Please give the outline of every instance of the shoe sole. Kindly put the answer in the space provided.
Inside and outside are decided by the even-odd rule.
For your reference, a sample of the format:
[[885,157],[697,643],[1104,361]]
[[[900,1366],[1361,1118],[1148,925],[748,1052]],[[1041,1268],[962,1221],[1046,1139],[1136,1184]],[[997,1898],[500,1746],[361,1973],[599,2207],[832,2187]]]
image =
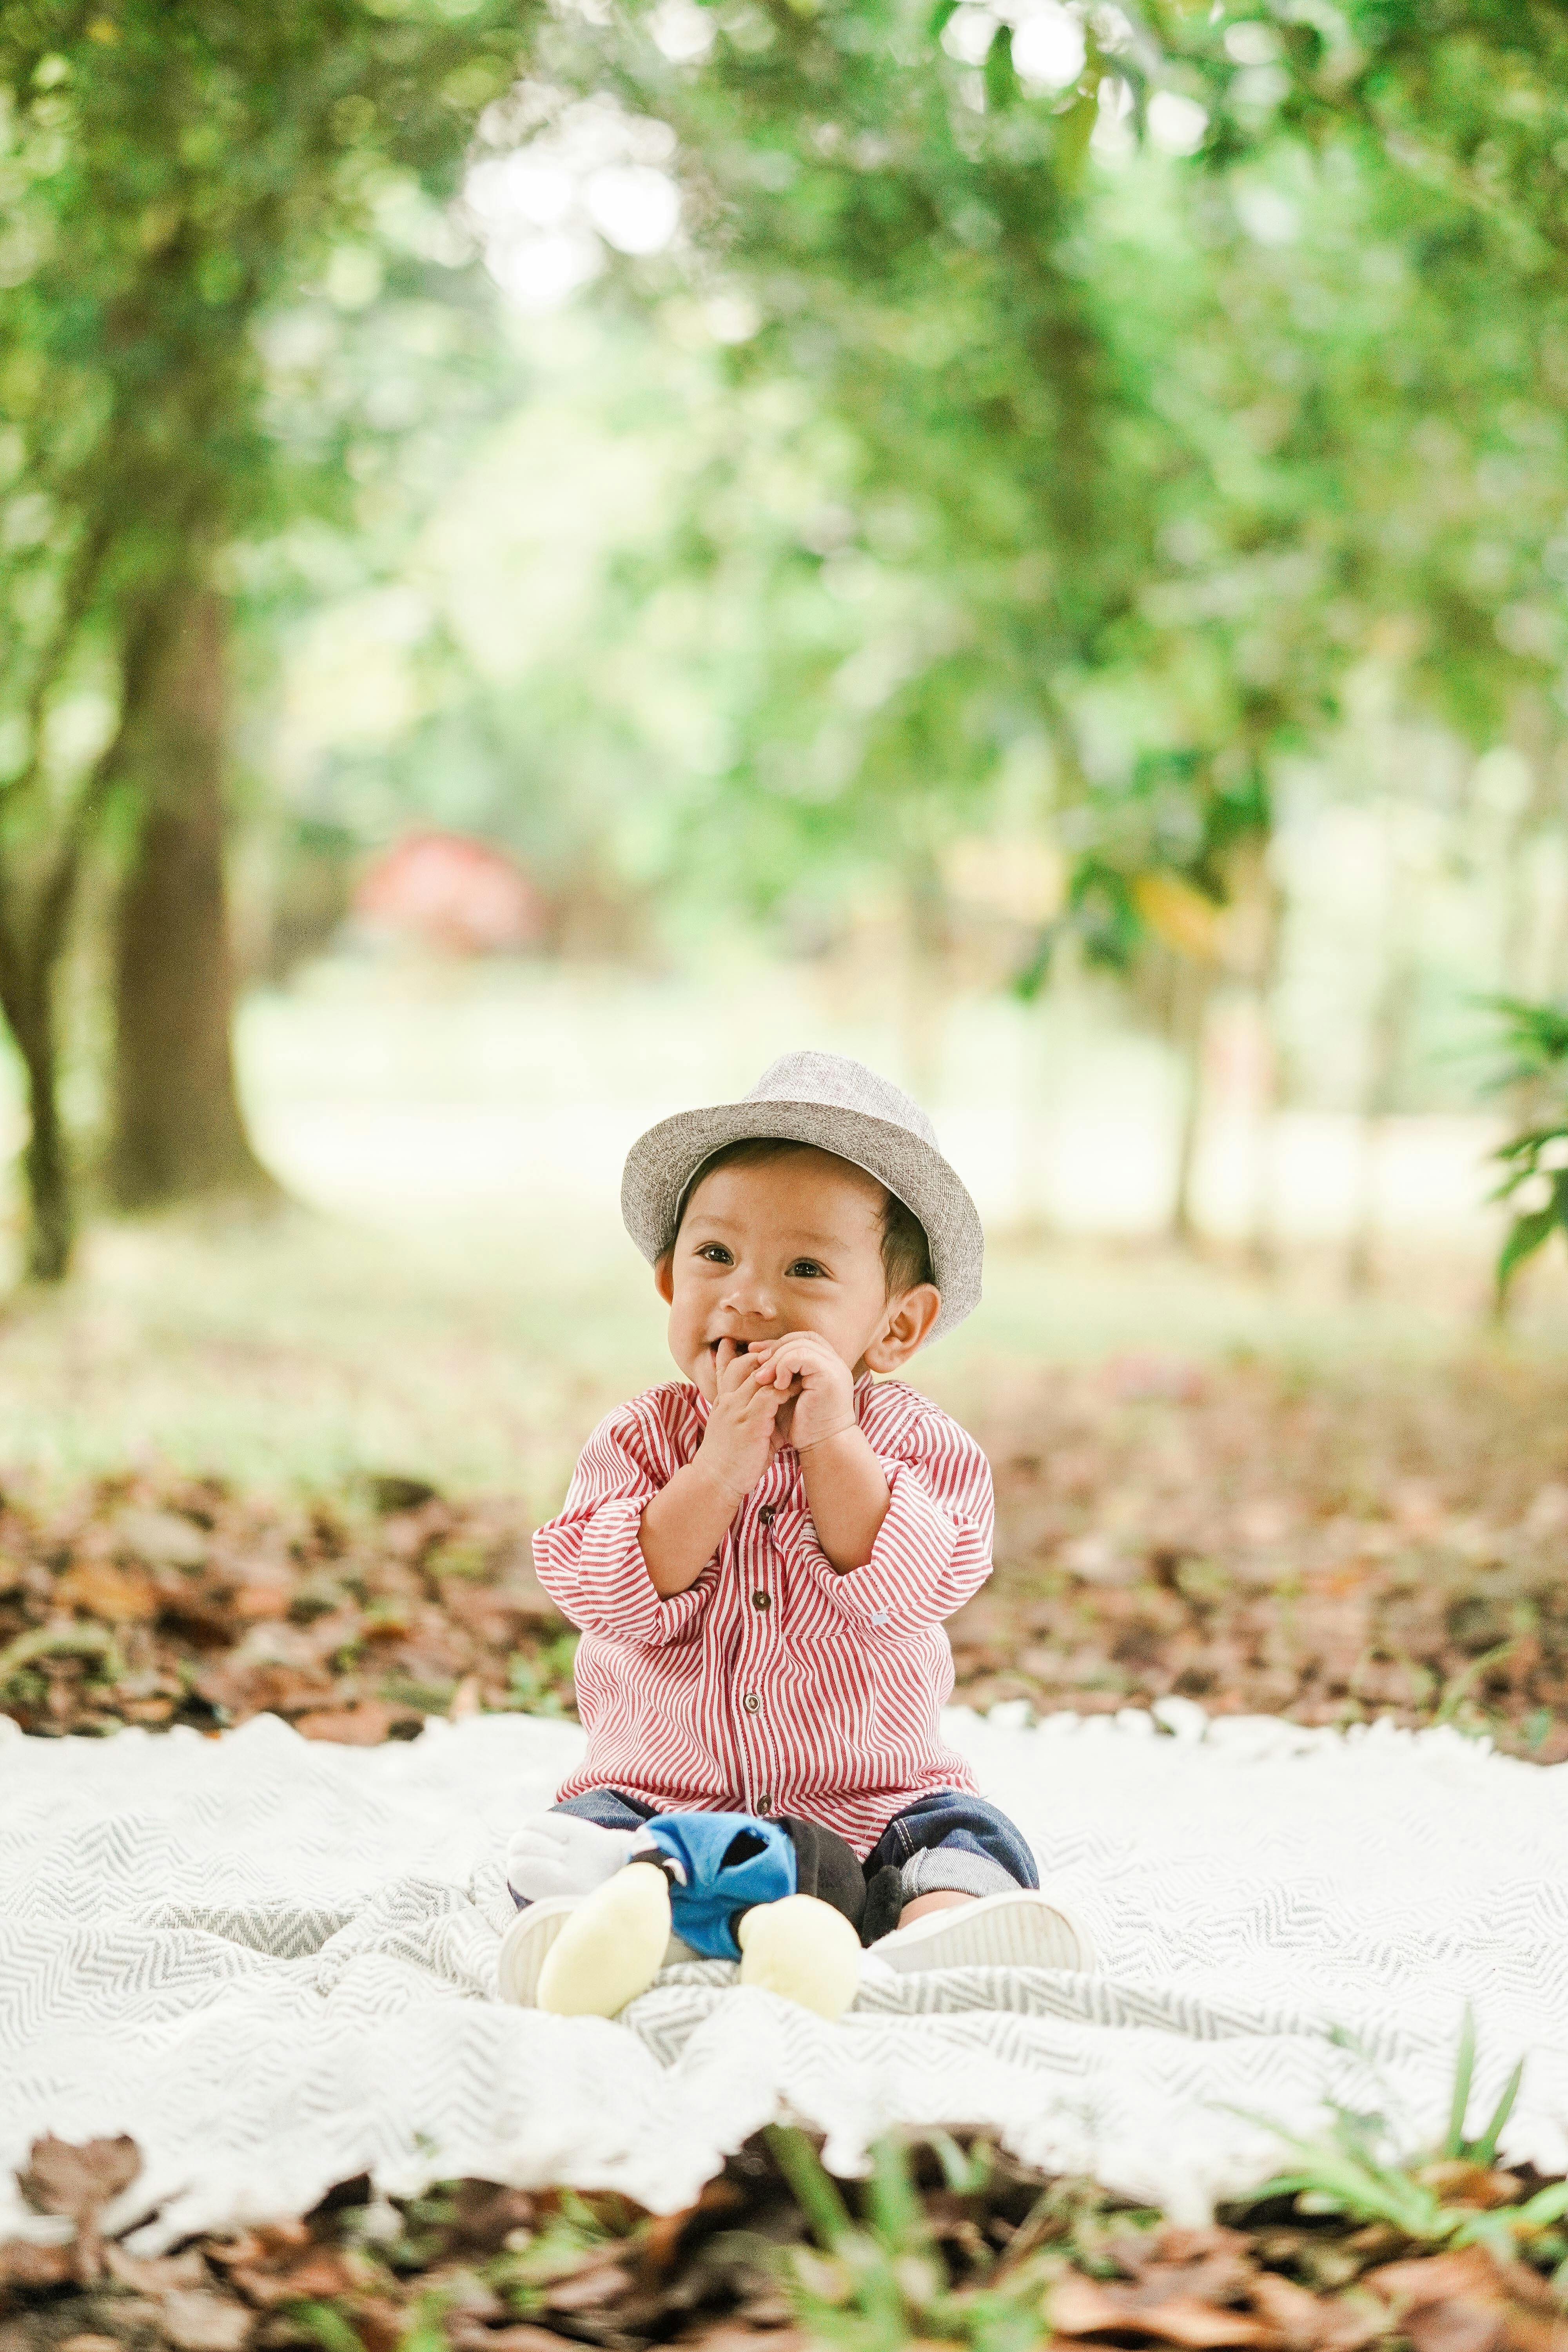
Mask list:
[[1091,1971],[1098,1965],[1092,1940],[1072,1916],[1035,1892],[1021,1890],[1018,1894],[990,1896],[929,1916],[911,1929],[896,1930],[871,1948],[874,1955],[900,1973],[943,1968],[1003,1967]]
[[565,1924],[578,1906],[578,1897],[550,1897],[528,1906],[509,1927],[501,1943],[497,1963],[498,1989],[501,2000],[521,2006],[536,2008],[539,1982],[545,1962]]

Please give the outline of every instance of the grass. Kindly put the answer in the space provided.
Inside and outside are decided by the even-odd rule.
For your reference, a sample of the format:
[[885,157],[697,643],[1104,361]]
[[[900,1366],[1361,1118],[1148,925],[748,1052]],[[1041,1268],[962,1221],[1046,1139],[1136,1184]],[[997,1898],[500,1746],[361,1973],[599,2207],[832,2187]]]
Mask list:
[[[367,1469],[404,1471],[457,1491],[521,1491],[545,1511],[554,1506],[586,1430],[615,1402],[671,1372],[649,1276],[612,1216],[553,1206],[532,1216],[431,1215],[396,1229],[299,1208],[268,1219],[188,1216],[94,1225],[86,1237],[78,1277],[57,1295],[15,1295],[0,1316],[0,1413],[5,1469],[25,1468],[53,1483],[157,1460],[265,1487],[338,1487]],[[1405,1291],[1360,1304],[1338,1296],[1310,1262],[1279,1285],[1162,1251],[1074,1243],[1030,1246],[1000,1241],[991,1250],[985,1302],[969,1324],[914,1369],[913,1378],[962,1416],[980,1411],[1031,1365],[1144,1352],[1201,1362],[1241,1356],[1287,1361],[1310,1379],[1373,1359],[1406,1366],[1485,1345],[1558,1354],[1561,1342],[1549,1288],[1537,1321],[1506,1342],[1479,1340],[1470,1311],[1484,1287],[1468,1269],[1429,1268]]]
[[[260,1147],[304,1206],[267,1221],[180,1217],[92,1225],[76,1280],[56,1297],[14,1296],[0,1314],[0,1472],[24,1467],[57,1483],[156,1458],[258,1486],[334,1488],[367,1469],[399,1469],[458,1492],[508,1489],[551,1507],[588,1426],[611,1404],[668,1372],[660,1310],[616,1210],[621,1157],[639,1128],[680,1105],[743,1092],[768,1056],[805,1039],[911,1077],[894,991],[729,954],[722,982],[541,967],[477,970],[327,961],[244,1004],[237,1039],[246,1101]],[[1207,1362],[1240,1353],[1321,1370],[1373,1360],[1409,1366],[1473,1346],[1489,1299],[1480,1165],[1469,1188],[1468,1142],[1448,1139],[1405,1203],[1426,1239],[1425,1259],[1391,1255],[1382,1288],[1352,1300],[1333,1249],[1309,1242],[1269,1282],[1217,1253],[1200,1262],[1147,1243],[1077,1239],[1036,1245],[1007,1237],[1036,1147],[1019,1105],[1037,1098],[1048,1118],[1044,1159],[1067,1183],[1064,1215],[1157,1223],[1170,1155],[1171,1072],[1152,1042],[1058,1004],[1046,1031],[1010,1000],[981,993],[953,1000],[940,1042],[920,1041],[944,1137],[979,1196],[992,1234],[984,1306],[914,1376],[962,1415],[979,1411],[1026,1365],[1149,1350]],[[1521,1288],[1512,1349],[1568,1349],[1568,1270],[1543,1261]],[[0,1133],[16,1139],[15,1074],[0,1057]],[[1432,1222],[1450,1194],[1458,1225]]]
[[1500,2142],[1521,2086],[1526,2063],[1521,2057],[1511,2070],[1487,2119],[1473,2136],[1468,2129],[1477,2053],[1474,2013],[1467,2004],[1456,2056],[1447,2131],[1438,2147],[1402,2158],[1392,2148],[1387,2118],[1334,2105],[1327,2133],[1311,2140],[1272,2128],[1293,2153],[1290,2166],[1262,2183],[1247,2203],[1249,2210],[1288,2197],[1302,2217],[1330,2216],[1361,2226],[1381,2226],[1418,2249],[1484,2245],[1503,2263],[1526,2258],[1537,2267],[1551,2267],[1559,2292],[1568,2291],[1568,2240],[1558,2226],[1568,2215],[1568,2181],[1555,2180],[1521,2198],[1510,2197],[1521,2184],[1512,2176],[1496,2171]]

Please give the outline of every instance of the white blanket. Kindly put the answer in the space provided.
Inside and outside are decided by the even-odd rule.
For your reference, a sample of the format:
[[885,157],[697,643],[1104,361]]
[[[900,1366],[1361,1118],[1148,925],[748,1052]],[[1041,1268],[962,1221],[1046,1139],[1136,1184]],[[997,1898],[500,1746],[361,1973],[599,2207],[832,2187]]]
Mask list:
[[546,1801],[581,1741],[574,1727],[514,1716],[430,1726],[416,1742],[365,1751],[305,1742],[270,1717],[219,1739],[127,1731],[109,1740],[27,1740],[0,1718],[0,2236],[30,2226],[7,2177],[36,2135],[134,2134],[146,2167],[120,2215],[161,2209],[143,2242],[309,2207],[333,2181],[365,2169],[399,2192],[447,2175],[618,2188],[658,2210],[681,2206],[747,2134],[785,2114],[827,2133],[829,2162],[847,2171],[889,2126],[985,2125],[1032,2163],[1086,2174],[1188,2218],[1268,2173],[1282,2153],[1263,2118],[1302,2132],[1321,2125],[1325,2096],[1389,2113],[1410,2145],[1441,2130],[1463,2002],[1473,2001],[1480,2029],[1478,2110],[1523,2051],[1531,2053],[1505,2154],[1568,2169],[1568,1773],[1502,1759],[1449,1732],[1330,1735],[1261,1718],[1215,1722],[1176,1704],[1169,1733],[1144,1715],[1024,1724],[954,1712],[947,1730],[1037,1847],[1045,1877],[1092,1927],[1103,1959],[1096,1975],[972,1970],[899,1979],[873,1970],[852,2014],[837,2027],[734,1981],[721,1963],[670,1971],[617,2022],[557,2020],[504,2006],[491,1996],[499,1931],[510,1915],[496,1853],[516,1815]]

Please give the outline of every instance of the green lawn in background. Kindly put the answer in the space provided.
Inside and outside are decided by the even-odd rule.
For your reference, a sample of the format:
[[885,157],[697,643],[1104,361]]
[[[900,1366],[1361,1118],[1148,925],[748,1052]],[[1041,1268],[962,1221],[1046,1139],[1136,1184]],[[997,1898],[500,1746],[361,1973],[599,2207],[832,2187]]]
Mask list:
[[[161,1458],[268,1486],[339,1484],[361,1469],[405,1470],[460,1490],[517,1489],[543,1514],[555,1504],[586,1431],[615,1402],[668,1374],[659,1307],[645,1268],[615,1224],[468,1223],[391,1234],[295,1209],[266,1221],[184,1218],[96,1227],[88,1238],[78,1280],[57,1296],[14,1300],[0,1325],[0,1463],[58,1479]],[[972,1321],[916,1367],[914,1379],[958,1412],[975,1417],[1029,1365],[1142,1350],[1202,1360],[1241,1349],[1332,1375],[1334,1366],[1445,1355],[1477,1343],[1478,1286],[1471,1269],[1413,1268],[1396,1290],[1350,1304],[1330,1265],[1308,1260],[1276,1285],[1163,1252],[1070,1243],[1030,1249],[1001,1244],[991,1250],[985,1301]],[[1561,1349],[1568,1331],[1561,1285],[1543,1280],[1507,1346]]]
[[[268,1486],[335,1486],[365,1468],[416,1474],[459,1490],[519,1490],[542,1515],[555,1506],[584,1434],[603,1411],[669,1371],[651,1278],[622,1231],[616,1203],[621,1155],[640,1126],[677,1107],[742,1092],[773,1052],[803,1041],[860,1054],[914,1084],[886,1002],[829,1000],[807,970],[772,970],[740,958],[729,986],[551,968],[384,967],[337,958],[247,1003],[238,1034],[244,1091],[259,1141],[302,1202],[269,1218],[189,1215],[90,1227],[75,1279],[56,1296],[15,1297],[0,1313],[0,1475],[24,1468],[55,1482],[158,1458]],[[1340,1250],[1305,1242],[1274,1282],[1247,1273],[1239,1252],[1189,1259],[1147,1241],[1009,1239],[1005,1206],[993,1209],[984,1303],[970,1323],[915,1368],[915,1380],[980,1427],[1026,1366],[1142,1350],[1203,1360],[1239,1349],[1313,1368],[1442,1357],[1485,1340],[1486,1229],[1436,1245],[1429,1202],[1420,1232],[1390,1241],[1379,1290],[1347,1300]],[[982,995],[954,1004],[934,1071],[939,1124],[977,1185],[994,1176],[996,1203],[1016,1197],[1017,1104],[1035,1048],[1022,1008]],[[1156,1050],[1148,1040],[1086,1026],[1082,1009],[1045,1030],[1044,1081],[1069,1144],[1101,1120],[1107,1149],[1157,1159],[1165,1147]],[[1545,1262],[1522,1283],[1511,1347],[1568,1347],[1568,1273]],[[1473,1149],[1462,1139],[1454,1165],[1468,1203]]]

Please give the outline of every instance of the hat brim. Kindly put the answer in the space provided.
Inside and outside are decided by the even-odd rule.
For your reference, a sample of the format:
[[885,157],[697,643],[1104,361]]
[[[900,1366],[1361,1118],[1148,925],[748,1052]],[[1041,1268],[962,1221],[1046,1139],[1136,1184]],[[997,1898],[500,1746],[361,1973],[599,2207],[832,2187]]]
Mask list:
[[977,1212],[963,1182],[940,1152],[909,1129],[835,1104],[761,1100],[708,1107],[679,1114],[649,1129],[630,1150],[624,1172],[621,1202],[626,1227],[644,1257],[653,1265],[673,1245],[683,1196],[702,1163],[727,1144],[769,1137],[808,1144],[858,1166],[905,1203],[925,1228],[941,1307],[929,1338],[937,1339],[966,1318],[980,1300],[984,1239]]

